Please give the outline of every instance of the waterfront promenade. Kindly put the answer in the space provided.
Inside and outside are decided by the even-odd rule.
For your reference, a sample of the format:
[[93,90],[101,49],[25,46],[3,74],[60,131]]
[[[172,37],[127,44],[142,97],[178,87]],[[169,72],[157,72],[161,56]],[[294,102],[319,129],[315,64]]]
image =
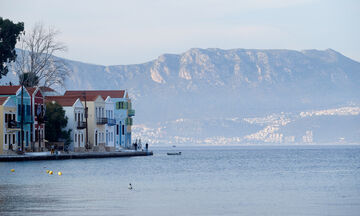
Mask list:
[[153,155],[153,151],[123,151],[119,152],[98,152],[78,153],[74,153],[48,154],[34,154],[30,153],[23,155],[0,155],[0,162],[24,161],[43,160],[55,160],[76,159],[98,158],[124,157],[145,156],[149,156]]

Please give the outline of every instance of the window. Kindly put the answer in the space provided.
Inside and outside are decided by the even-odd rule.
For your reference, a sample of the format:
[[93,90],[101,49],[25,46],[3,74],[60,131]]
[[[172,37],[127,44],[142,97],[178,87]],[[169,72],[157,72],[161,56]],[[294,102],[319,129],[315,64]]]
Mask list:
[[8,137],[6,133],[5,135],[5,144],[7,144],[7,137]]
[[39,134],[37,133],[39,133],[37,129],[35,129],[35,141],[38,141],[39,139]]
[[31,115],[31,110],[30,112],[31,108],[30,110],[30,105],[26,105],[26,115]]
[[75,142],[77,142],[77,134],[75,132]]
[[119,135],[119,125],[115,125],[117,126],[116,129],[116,134]]
[[30,132],[26,131],[26,146],[28,146],[29,142],[28,143],[29,139],[29,133]]
[[74,116],[75,121],[77,121],[77,115],[75,111]]
[[81,134],[81,142],[83,142],[83,134]]
[[124,135],[124,125],[122,125],[122,135]]

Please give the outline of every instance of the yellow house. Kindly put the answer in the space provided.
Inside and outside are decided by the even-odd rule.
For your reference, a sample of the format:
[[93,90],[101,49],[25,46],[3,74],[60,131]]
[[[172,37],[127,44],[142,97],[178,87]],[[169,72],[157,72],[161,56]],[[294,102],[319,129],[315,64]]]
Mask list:
[[[91,148],[95,151],[105,151],[105,125],[107,124],[107,120],[105,110],[105,102],[103,98],[99,95],[93,96],[95,95],[89,95],[87,96],[86,97],[86,105],[88,109],[88,142]],[[81,100],[85,108],[85,98],[80,98],[83,100]]]
[[17,108],[15,102],[9,97],[0,97],[0,123],[1,121],[0,130],[0,139],[1,143],[0,150],[0,154],[9,154],[13,153],[19,148],[17,139],[16,132],[20,131],[20,129],[19,125],[16,121],[17,117]]

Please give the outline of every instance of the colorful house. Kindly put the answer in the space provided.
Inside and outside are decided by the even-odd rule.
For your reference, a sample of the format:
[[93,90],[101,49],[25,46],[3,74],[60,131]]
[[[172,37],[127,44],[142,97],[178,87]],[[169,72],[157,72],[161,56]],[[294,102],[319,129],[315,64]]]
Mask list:
[[8,97],[0,97],[0,120],[1,124],[0,131],[0,144],[1,142],[0,150],[0,154],[10,154],[14,152],[19,148],[17,140],[17,134],[20,130],[20,125],[16,122],[17,116],[17,107],[13,100]]
[[[23,126],[22,132],[21,130],[16,132],[16,139],[18,142],[18,148],[21,148],[21,143],[23,143],[25,151],[31,151],[31,141],[30,137],[31,131],[31,126],[30,126],[33,122],[33,118],[31,112],[31,98],[26,88],[22,88],[21,86],[0,86],[0,97],[5,97],[12,101],[17,108],[17,112],[16,119],[17,123],[19,123],[21,129],[21,122]],[[1,123],[4,124],[4,122]],[[5,131],[2,132],[5,133]]]
[[[114,115],[115,120],[114,131],[115,137],[114,141],[115,143],[116,149],[125,148],[132,148],[131,141],[131,127],[133,123],[133,119],[132,118],[135,114],[135,110],[132,109],[131,101],[128,96],[128,93],[124,90],[88,90],[86,91],[66,91],[64,95],[71,96],[69,95],[83,97],[84,93],[88,96],[95,96],[99,95],[105,100],[112,101],[114,108]],[[110,136],[111,139],[111,133]]]
[[115,132],[116,126],[116,120],[114,117],[114,103],[111,98],[112,97],[108,96],[105,101],[105,115],[107,119],[107,123],[105,126],[105,146],[107,151],[113,151],[116,149],[115,140],[116,136],[115,138],[116,130]]
[[47,103],[57,103],[62,106],[65,112],[65,116],[67,117],[68,121],[65,130],[71,130],[71,137],[72,141],[69,147],[70,151],[80,152],[85,150],[86,128],[85,115],[85,111],[84,106],[81,101],[78,97],[68,96],[49,96],[45,98]]
[[33,124],[30,125],[31,134],[30,135],[30,139],[32,143],[32,150],[35,151],[43,151],[45,148],[45,141],[44,143],[45,135],[45,121],[44,119],[46,107],[45,106],[45,100],[43,95],[42,92],[39,87],[31,87],[27,89],[31,97],[31,111],[33,118]]

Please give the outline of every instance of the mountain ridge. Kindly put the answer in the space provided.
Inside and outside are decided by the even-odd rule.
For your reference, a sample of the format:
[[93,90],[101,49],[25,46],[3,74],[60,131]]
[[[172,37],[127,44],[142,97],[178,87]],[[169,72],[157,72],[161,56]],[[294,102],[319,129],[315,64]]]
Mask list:
[[[188,119],[181,132],[190,136],[180,139],[192,141],[195,135],[190,130],[202,131],[202,137],[222,134],[230,140],[247,141],[246,137],[269,136],[259,141],[263,142],[279,140],[281,134],[288,140],[292,139],[291,133],[300,134],[309,131],[315,131],[314,140],[329,140],[324,137],[316,137],[316,134],[327,134],[323,131],[315,129],[307,122],[319,124],[321,128],[329,128],[326,124],[337,122],[330,116],[303,118],[296,123],[277,127],[269,124],[264,128],[246,123],[236,124],[228,124],[226,119],[251,116],[267,116],[276,113],[297,113],[314,110],[324,110],[351,105],[358,108],[360,101],[360,63],[347,57],[332,49],[322,50],[304,50],[300,51],[281,49],[233,49],[227,50],[216,48],[203,49],[199,48],[193,48],[180,54],[164,54],[153,60],[140,64],[104,66],[65,60],[72,72],[65,84],[67,90],[90,89],[127,89],[133,101],[133,106],[136,110],[135,124],[150,128],[156,131],[163,125],[173,125],[167,129],[163,129],[161,133],[169,135],[161,137],[162,142],[167,139],[175,141],[183,136],[174,134],[170,129],[181,125],[178,119]],[[351,125],[348,131],[360,131],[360,125],[353,124],[359,119],[359,114],[348,117],[339,116],[339,120],[346,129],[346,121]],[[18,81],[14,74],[10,73],[5,79]],[[346,140],[356,141],[360,136],[356,134],[351,136]],[[338,135],[336,140],[342,138],[346,139],[345,135]],[[146,136],[139,128],[136,133]],[[206,121],[214,126],[208,128]],[[219,132],[214,132],[217,124]],[[212,117],[218,120],[209,122]],[[300,132],[295,132],[296,126]],[[268,130],[272,133],[263,133]]]

